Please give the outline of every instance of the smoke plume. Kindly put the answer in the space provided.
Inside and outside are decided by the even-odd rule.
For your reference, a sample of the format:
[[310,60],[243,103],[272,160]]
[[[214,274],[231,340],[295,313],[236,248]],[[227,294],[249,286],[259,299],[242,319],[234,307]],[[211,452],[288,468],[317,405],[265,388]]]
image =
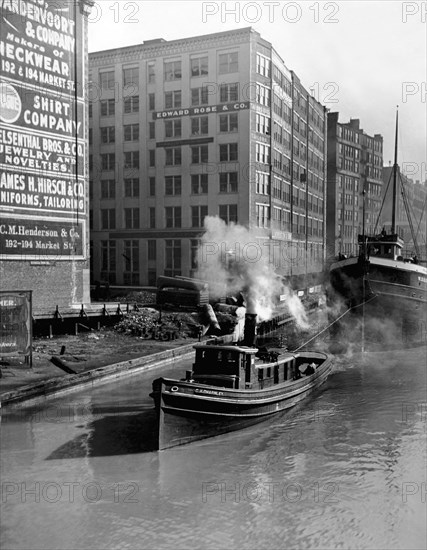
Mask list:
[[247,313],[258,314],[258,321],[270,319],[279,302],[279,296],[285,297],[284,302],[300,326],[308,326],[307,319],[302,303],[290,288],[285,287],[281,278],[275,271],[269,260],[268,248],[262,246],[264,236],[258,232],[256,236],[243,226],[231,223],[227,225],[221,218],[207,216],[205,220],[205,230],[198,253],[198,277],[209,282],[210,291],[217,289],[217,298],[226,291],[227,295],[237,295],[240,291],[246,299]]

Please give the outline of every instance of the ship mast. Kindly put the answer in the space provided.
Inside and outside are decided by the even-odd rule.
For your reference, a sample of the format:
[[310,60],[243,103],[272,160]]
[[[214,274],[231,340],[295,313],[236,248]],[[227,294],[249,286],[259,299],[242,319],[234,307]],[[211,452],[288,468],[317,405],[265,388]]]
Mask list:
[[396,116],[395,143],[394,159],[393,172],[393,186],[392,209],[392,217],[391,234],[394,234],[396,231],[396,212],[397,190],[397,178],[398,168],[397,161],[398,139],[398,107],[397,105]]

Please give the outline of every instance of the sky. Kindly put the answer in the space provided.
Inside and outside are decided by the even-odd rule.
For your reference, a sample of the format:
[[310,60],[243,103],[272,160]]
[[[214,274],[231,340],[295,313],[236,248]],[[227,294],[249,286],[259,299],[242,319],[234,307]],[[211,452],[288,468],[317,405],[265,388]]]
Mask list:
[[399,105],[399,134],[398,161],[404,172],[415,180],[427,181],[427,2],[375,1],[369,0],[320,2],[312,0],[285,1],[271,0],[234,2],[161,0],[154,1],[126,0],[96,0],[89,21],[89,52],[133,45],[157,38],[172,40],[251,26],[272,44],[287,66],[297,74],[306,88],[329,109],[340,113],[339,122],[347,122],[352,118],[359,118],[362,127],[369,135],[380,134],[384,137],[384,166],[393,162],[396,105]]

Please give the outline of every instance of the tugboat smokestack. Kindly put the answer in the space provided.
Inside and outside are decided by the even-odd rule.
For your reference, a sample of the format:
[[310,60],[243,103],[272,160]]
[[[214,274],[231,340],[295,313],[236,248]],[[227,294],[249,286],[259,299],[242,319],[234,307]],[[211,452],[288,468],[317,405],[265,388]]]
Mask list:
[[255,347],[256,335],[256,322],[257,314],[247,313],[245,315],[244,338],[243,345],[250,347]]

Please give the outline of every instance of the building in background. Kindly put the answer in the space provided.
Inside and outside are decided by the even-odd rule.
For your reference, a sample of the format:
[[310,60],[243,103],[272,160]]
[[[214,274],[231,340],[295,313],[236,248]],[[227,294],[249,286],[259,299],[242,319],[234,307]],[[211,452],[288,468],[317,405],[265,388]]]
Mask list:
[[88,192],[86,168],[87,162],[87,121],[85,96],[87,79],[87,17],[94,0],[60,0],[37,2],[24,0],[19,2],[3,1],[1,7],[0,132],[0,278],[2,290],[32,290],[34,316],[53,316],[57,306],[60,313],[71,312],[89,302]]
[[[396,207],[396,224],[401,234],[405,244],[405,257],[409,257],[416,253],[413,236],[415,235],[415,239],[419,247],[420,256],[425,259],[426,257],[426,245],[427,213],[426,209],[427,187],[427,182],[421,183],[419,181],[415,182],[404,174],[399,170],[397,178]],[[383,205],[381,215],[381,222],[388,230],[391,226],[393,194],[393,166],[383,167],[383,189],[381,198]]]
[[327,233],[326,244],[328,256],[333,257],[342,254],[349,256],[358,254],[358,235],[362,233],[364,228],[366,234],[372,234],[376,231],[381,231],[380,221],[378,217],[381,207],[383,151],[383,139],[381,135],[377,134],[370,136],[361,129],[359,119],[352,119],[347,123],[339,123],[339,112],[328,113],[327,158]]
[[155,285],[158,276],[195,275],[197,251],[205,216],[214,216],[249,227],[282,276],[291,277],[319,274],[323,267],[325,233],[326,109],[310,95],[293,72],[289,70],[272,45],[251,28],[169,41],[161,39],[147,41],[139,45],[93,53],[89,55],[91,89],[90,124],[91,254],[93,280],[126,285]]

